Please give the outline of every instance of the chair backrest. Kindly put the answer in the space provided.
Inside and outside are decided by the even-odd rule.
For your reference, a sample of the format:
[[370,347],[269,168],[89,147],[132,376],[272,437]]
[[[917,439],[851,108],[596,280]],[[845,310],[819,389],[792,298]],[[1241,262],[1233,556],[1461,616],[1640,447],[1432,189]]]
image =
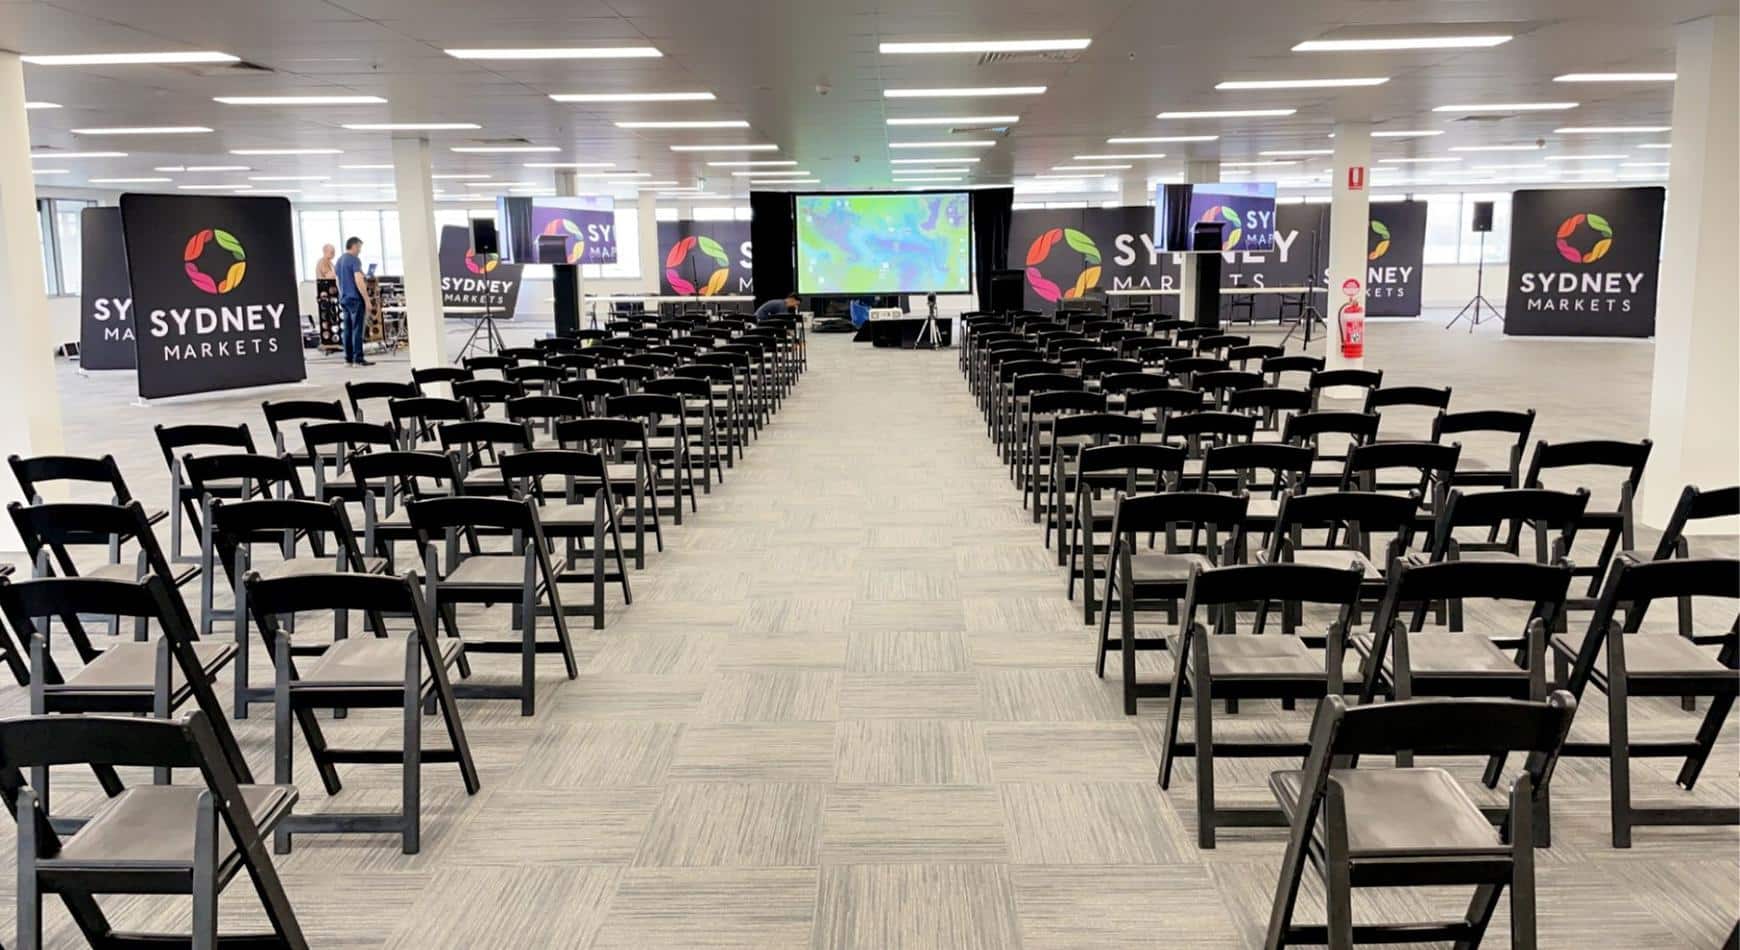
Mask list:
[[1433,533],[1433,561],[1450,558],[1458,544],[1456,529],[1476,528],[1505,534],[1504,549],[1520,552],[1520,536],[1526,526],[1534,526],[1544,540],[1547,532],[1558,531],[1557,552],[1544,552],[1549,559],[1568,555],[1588,504],[1589,492],[1585,487],[1572,492],[1543,489],[1501,489],[1468,493],[1452,489],[1445,500]]
[[546,366],[559,369],[571,375],[578,374],[583,375],[585,371],[595,368],[598,364],[598,360],[595,356],[581,352],[553,352],[546,358]]
[[1454,599],[1489,599],[1528,606],[1528,621],[1550,622],[1562,609],[1574,573],[1569,562],[1550,564],[1508,560],[1472,560],[1414,564],[1399,561],[1388,577],[1388,588],[1372,626],[1376,634],[1372,655],[1381,656],[1387,653],[1391,627],[1399,622],[1409,630],[1421,630],[1430,603]]
[[[1133,477],[1144,472],[1152,473],[1158,477],[1173,476],[1165,481],[1175,486],[1181,478],[1187,455],[1182,447],[1153,443],[1138,443],[1134,441],[1085,447],[1080,454],[1076,468],[1078,474],[1085,477],[1100,473],[1121,472],[1129,476],[1125,483],[1130,491],[1134,491]],[[1091,480],[1096,485],[1105,485],[1105,479]]]
[[397,431],[389,424],[347,420],[336,422],[305,423],[301,426],[303,441],[310,455],[319,458],[346,456],[377,450],[392,450],[399,446]]
[[88,546],[118,546],[136,542],[151,574],[171,582],[175,576],[158,543],[142,504],[135,499],[124,505],[95,503],[62,502],[28,505],[12,502],[8,508],[14,526],[32,560],[39,560],[46,554],[53,558],[55,572],[66,577],[76,577],[81,573],[72,549]]
[[1030,412],[1035,415],[1058,413],[1102,413],[1106,410],[1107,400],[1106,394],[1064,389],[1055,390],[1035,391],[1030,399]]
[[414,382],[382,381],[347,381],[345,387],[352,414],[359,421],[365,420],[365,404],[372,402],[414,398],[422,394]]
[[1616,469],[1625,476],[1618,490],[1620,508],[1625,507],[1639,484],[1653,445],[1652,440],[1644,439],[1637,442],[1610,440],[1586,440],[1552,443],[1542,440],[1536,444],[1523,485],[1528,488],[1545,488],[1543,475],[1558,469]]
[[1361,491],[1328,491],[1303,494],[1289,494],[1284,497],[1277,518],[1276,538],[1293,529],[1312,530],[1357,525],[1362,533],[1381,532],[1404,536],[1411,533],[1419,503],[1418,497],[1411,493],[1403,495]]
[[499,447],[519,451],[530,450],[533,445],[533,435],[527,422],[495,419],[485,420],[475,419],[463,421],[442,423],[437,429],[439,438],[444,449],[459,447],[475,452],[486,447],[494,448]]
[[1383,370],[1351,369],[1325,369],[1313,373],[1310,378],[1309,389],[1318,394],[1324,389],[1332,387],[1355,387],[1370,390],[1382,386]]
[[462,360],[462,366],[467,370],[473,373],[473,379],[477,378],[476,374],[483,372],[503,372],[510,367],[516,364],[516,360],[500,355],[479,355],[467,357]]
[[197,456],[183,456],[182,465],[188,486],[197,494],[204,495],[220,483],[238,481],[246,483],[246,495],[306,497],[296,466],[288,459],[280,456],[239,453]]
[[469,496],[455,496],[424,499],[408,502],[406,507],[411,524],[418,532],[425,547],[445,534],[448,529],[532,532],[536,523],[536,512],[530,500]]
[[514,365],[505,371],[507,381],[526,387],[530,384],[544,386],[567,378],[568,374],[563,368],[539,364]]
[[326,401],[318,400],[268,400],[261,403],[262,413],[279,452],[286,449],[286,436],[284,430],[288,423],[307,421],[341,421],[346,419],[343,405],[337,400]]
[[1022,373],[1009,378],[1010,393],[1015,398],[1021,398],[1039,392],[1081,390],[1085,389],[1085,382],[1080,377],[1059,372],[1045,371]]
[[1166,531],[1182,525],[1213,526],[1223,530],[1236,530],[1242,523],[1248,507],[1248,496],[1192,491],[1173,491],[1124,495],[1117,505],[1116,520],[1118,533],[1129,535]]
[[247,426],[241,423],[233,426],[212,424],[185,424],[173,426],[156,425],[154,429],[166,466],[174,470],[181,455],[190,454],[183,449],[239,449],[250,454],[257,451]]
[[1151,390],[1129,392],[1123,401],[1126,411],[1137,412],[1154,409],[1163,417],[1172,413],[1192,413],[1201,411],[1205,405],[1206,394],[1194,389],[1177,389],[1164,388]]
[[[542,361],[544,354],[544,348],[534,346],[504,347],[498,351],[498,356],[520,363],[538,363]],[[511,366],[507,369],[518,368],[515,366]]]
[[451,384],[475,378],[471,369],[452,366],[412,368],[412,382],[422,393],[428,385]]
[[1241,390],[1253,390],[1262,387],[1265,381],[1261,374],[1232,369],[1198,372],[1193,378],[1192,387],[1208,392],[1235,392]]
[[644,384],[643,391],[654,394],[671,395],[697,400],[710,400],[712,395],[711,381],[679,376],[669,376],[657,379],[649,380]]
[[1124,441],[1138,441],[1145,424],[1139,416],[1099,411],[1090,411],[1067,415],[1061,415],[1053,422],[1052,437],[1054,444],[1061,439],[1083,436],[1092,436],[1097,444],[1113,439]]
[[1311,397],[1308,390],[1276,387],[1238,389],[1227,394],[1225,406],[1229,411],[1267,413],[1289,412],[1296,413],[1309,411]]
[[[1288,563],[1230,565],[1200,570],[1192,575],[1186,599],[1187,605],[1196,607],[1215,606],[1265,600],[1351,606],[1357,602],[1363,577],[1357,566],[1338,567]],[[1184,616],[1187,622],[1194,618],[1187,608]]]
[[389,411],[402,446],[414,446],[435,423],[466,420],[473,418],[470,406],[462,400],[455,398],[421,396],[409,399],[397,399],[389,401]]
[[608,488],[608,471],[602,454],[569,449],[541,449],[504,456],[501,461],[502,476],[516,486],[522,497],[544,498],[546,490],[543,480],[547,477],[574,478],[594,480]]
[[1301,490],[1315,458],[1315,452],[1307,447],[1276,443],[1249,442],[1211,446],[1203,457],[1200,488],[1211,491],[1218,473],[1233,474],[1237,490],[1249,492],[1266,489],[1270,497],[1278,497],[1281,492]]
[[1249,362],[1254,360],[1258,362],[1260,371],[1267,371],[1264,361],[1281,357],[1285,354],[1285,350],[1280,346],[1272,344],[1247,344],[1229,347],[1224,355],[1229,363],[1237,364],[1241,368],[1247,368]]
[[489,406],[505,403],[509,400],[526,394],[524,384],[506,379],[473,379],[454,383],[452,389],[454,396],[470,403],[473,407],[474,414],[481,417]]
[[1160,436],[1164,441],[1181,440],[1195,457],[1210,446],[1250,440],[1254,433],[1257,419],[1253,416],[1239,413],[1212,411],[1199,411],[1164,415],[1160,423]]
[[307,537],[315,549],[316,556],[327,556],[315,536],[332,536],[339,546],[332,556],[348,570],[362,571],[366,568],[343,502],[337,499],[327,502],[302,499],[263,499],[229,503],[214,501],[212,508],[214,536],[226,570],[234,571],[236,553],[257,543],[280,545],[288,557],[298,536]]
[[416,574],[393,576],[355,572],[333,572],[289,575],[268,579],[251,570],[244,580],[249,608],[269,649],[275,649],[280,629],[279,616],[305,611],[360,611],[376,636],[386,636],[385,614],[402,615],[411,619],[427,671],[442,661],[427,603],[418,587]]
[[462,464],[456,454],[426,451],[380,451],[362,454],[351,459],[349,469],[360,493],[376,495],[386,500],[390,511],[395,499],[425,497],[423,482],[432,482],[435,490],[448,494],[463,494]]
[[1405,386],[1376,387],[1366,393],[1365,412],[1379,412],[1387,407],[1414,406],[1436,409],[1441,412],[1447,410],[1452,392],[1450,387]]
[[1424,498],[1430,497],[1430,483],[1436,478],[1438,485],[1449,485],[1461,452],[1460,443],[1445,444],[1434,442],[1375,442],[1353,446],[1348,453],[1340,486],[1343,490],[1364,489],[1372,490],[1383,486],[1378,474],[1386,471],[1407,470],[1414,476],[1410,486]]
[[643,445],[647,436],[645,423],[641,420],[618,417],[595,416],[582,419],[563,420],[557,423],[555,435],[558,443],[565,447],[585,446],[614,448]]
[[1271,386],[1279,386],[1283,374],[1299,372],[1311,375],[1323,370],[1325,366],[1325,358],[1301,354],[1290,354],[1265,358],[1261,364],[1260,371],[1269,377]]
[[577,396],[567,395],[535,394],[509,400],[505,405],[509,421],[518,422],[552,420],[583,417],[589,414],[589,407],[585,400]]
[[1168,359],[1165,364],[1167,372],[1176,376],[1184,376],[1197,373],[1205,373],[1229,369],[1228,363],[1224,360],[1206,356],[1188,356],[1174,359]]
[[606,403],[606,411],[612,415],[643,419],[651,419],[682,416],[684,412],[684,404],[681,398],[675,396],[652,393],[635,393],[608,399]]
[[1329,435],[1344,437],[1355,445],[1367,442],[1374,438],[1377,432],[1380,420],[1376,414],[1354,412],[1319,410],[1294,414],[1289,418],[1283,432],[1283,440],[1295,444],[1321,446],[1322,436]]
[[1131,372],[1121,372],[1106,374],[1100,378],[1100,391],[1108,393],[1120,393],[1149,391],[1169,388],[1169,378],[1163,374],[1138,371]]
[[1116,374],[1140,373],[1142,369],[1141,361],[1119,358],[1106,358],[1086,361],[1081,364],[1081,373],[1085,378],[1099,379]]
[[57,482],[74,482],[100,484],[109,488],[110,500],[117,504],[125,504],[133,499],[113,455],[93,457],[59,455],[24,458],[15,454],[8,457],[8,462],[19,485],[22,497],[31,500],[42,498],[45,494],[39,489],[45,484]]
[[1684,489],[1656,547],[1653,559],[1660,560],[1675,556],[1683,540],[1686,526],[1692,521],[1740,518],[1740,485],[1704,491],[1688,484]]

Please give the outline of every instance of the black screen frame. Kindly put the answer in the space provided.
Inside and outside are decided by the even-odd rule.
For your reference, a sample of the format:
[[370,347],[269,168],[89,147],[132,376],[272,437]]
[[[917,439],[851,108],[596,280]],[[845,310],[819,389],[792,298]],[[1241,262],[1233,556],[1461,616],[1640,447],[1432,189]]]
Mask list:
[[[939,295],[965,295],[974,293],[976,289],[975,277],[976,273],[974,244],[977,240],[970,188],[885,191],[867,190],[835,191],[805,191],[792,193],[792,251],[796,292],[802,296],[825,297],[907,296],[935,293]],[[799,203],[804,197],[841,198],[859,196],[918,196],[922,195],[959,195],[966,201],[969,244],[967,251],[966,286],[961,290],[929,288],[899,288],[821,293],[807,290],[802,286],[803,272],[800,241],[801,213]]]

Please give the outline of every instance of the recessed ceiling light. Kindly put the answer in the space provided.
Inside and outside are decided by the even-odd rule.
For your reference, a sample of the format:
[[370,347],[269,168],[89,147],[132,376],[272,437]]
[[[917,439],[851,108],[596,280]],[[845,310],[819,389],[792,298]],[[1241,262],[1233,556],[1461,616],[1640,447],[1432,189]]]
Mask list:
[[450,151],[457,153],[472,154],[499,154],[542,153],[559,152],[562,148],[555,146],[547,146],[526,145],[522,146],[458,146],[450,147]]
[[613,162],[529,162],[522,165],[528,169],[596,169],[613,168],[617,164]]
[[1671,131],[1671,126],[1589,126],[1587,127],[1564,127],[1553,130],[1555,134],[1567,135],[1572,134],[1620,134],[1643,133],[1661,133]]
[[1105,164],[1101,165],[1081,165],[1077,166],[1067,165],[1052,166],[1051,171],[1066,172],[1087,173],[1126,170],[1133,168],[1131,164]]
[[1401,37],[1358,39],[1329,39],[1304,41],[1291,48],[1295,52],[1393,51],[1401,50],[1475,48],[1486,48],[1498,46],[1511,40],[1511,35],[1486,35]]
[[783,170],[757,171],[753,170],[732,172],[733,177],[775,177],[782,176],[789,177],[794,176],[807,177],[812,173],[802,170],[785,169]]
[[92,184],[133,184],[156,183],[168,183],[174,179],[167,177],[118,177],[116,178],[92,178],[87,181]]
[[274,175],[272,176],[250,176],[248,180],[255,182],[280,182],[303,181],[328,181],[331,176],[317,175]]
[[1333,149],[1300,149],[1280,149],[1259,151],[1260,155],[1268,157],[1303,157],[1333,155]]
[[443,174],[431,174],[431,180],[489,180],[491,176],[481,173],[443,173]]
[[340,164],[338,167],[343,170],[391,170],[395,167],[390,163],[377,163],[375,164]]
[[1545,156],[1545,161],[1589,161],[1626,159],[1627,155],[1623,153],[1611,153],[1607,154],[1575,155],[1553,155]]
[[622,171],[620,172],[598,172],[576,175],[577,178],[610,180],[633,179],[643,179],[653,177],[651,172],[636,172]]
[[42,151],[30,153],[30,159],[50,158],[58,160],[65,159],[89,159],[112,158],[124,158],[128,156],[127,152],[113,151],[95,151],[73,152]]
[[962,180],[963,176],[930,176],[908,177],[895,177],[890,180],[894,182],[903,184],[926,183],[955,182]]
[[1023,40],[899,42],[886,42],[879,44],[879,52],[886,54],[1012,53],[1031,52],[1068,51],[1087,49],[1091,44],[1091,39],[1045,39]]
[[1175,111],[1159,113],[1156,117],[1160,119],[1207,119],[1230,118],[1283,117],[1296,114],[1297,108],[1277,108],[1269,109],[1216,110],[1200,111]]
[[230,191],[235,190],[237,186],[230,184],[184,184],[177,186],[178,190],[201,191]]
[[990,97],[1040,95],[1047,91],[1047,87],[1042,85],[1029,86],[969,87],[907,88],[884,89],[884,98],[942,98],[965,97]]
[[1378,160],[1380,164],[1431,164],[1452,163],[1462,161],[1461,157],[1404,157],[1400,158],[1386,158]]
[[342,150],[334,148],[269,148],[265,149],[231,149],[228,154],[242,156],[305,156],[342,154]]
[[1538,163],[1519,163],[1487,164],[1475,166],[1475,170],[1482,171],[1513,170],[1545,171],[1550,168],[1546,164]]
[[982,140],[945,140],[941,141],[906,141],[889,143],[889,148],[894,149],[962,148],[990,148],[996,145],[996,141]]
[[735,145],[719,144],[700,144],[696,145],[669,145],[670,150],[676,152],[757,152],[778,151],[778,146],[774,144],[739,144]]
[[1299,160],[1250,160],[1248,161],[1224,161],[1219,163],[1221,168],[1275,167],[1280,166],[1291,166],[1301,164]]
[[25,110],[53,110],[62,108],[61,104],[52,102],[41,101],[25,102]]
[[1378,86],[1388,82],[1390,77],[1352,77],[1347,78],[1298,79],[1292,80],[1252,80],[1224,81],[1216,84],[1215,89],[1222,91],[1293,89],[1360,87]]
[[1572,102],[1516,102],[1512,103],[1464,104],[1445,105],[1436,107],[1432,111],[1442,113],[1488,113],[1542,111],[1562,111],[1577,108],[1580,103]]
[[143,126],[139,127],[112,127],[73,129],[69,131],[76,135],[98,136],[109,135],[159,135],[204,134],[213,133],[213,129],[202,126]]
[[1113,153],[1111,154],[1080,154],[1073,156],[1073,160],[1078,161],[1129,160],[1159,160],[1167,157],[1165,153]]
[[621,47],[567,48],[518,48],[446,49],[445,53],[454,58],[470,60],[550,60],[583,59],[658,58],[663,55],[657,48],[645,46]]
[[333,189],[392,189],[396,187],[393,182],[378,183],[356,183],[328,183],[325,187]]
[[1095,178],[1099,178],[1104,176],[1085,176],[1077,174],[1054,174],[1042,173],[1029,176],[1028,177],[1038,180],[1086,182],[1090,177]]
[[965,177],[971,170],[967,169],[941,167],[939,168],[905,168],[892,170],[891,174],[896,177],[907,176],[952,175],[959,177]]
[[890,159],[890,165],[941,165],[976,164],[982,160],[978,157],[928,157],[922,158]]
[[659,120],[657,121],[619,121],[614,123],[616,127],[626,129],[703,129],[748,128],[750,124],[747,120]]
[[1601,82],[1674,82],[1677,78],[1677,74],[1672,72],[1626,72],[1586,73],[1569,73],[1554,77],[1553,82],[1578,83]]
[[556,102],[569,103],[612,103],[637,102],[702,101],[713,101],[716,97],[712,92],[697,91],[693,92],[602,93],[576,94],[553,94],[549,97]]
[[789,167],[799,164],[794,160],[739,160],[737,161],[711,161],[707,163],[710,167],[765,167],[780,166]]
[[211,64],[233,63],[240,61],[238,57],[225,53],[213,51],[195,51],[191,52],[154,52],[31,55],[22,55],[21,60],[29,65],[52,66],[147,65]]
[[50,168],[32,168],[32,175],[57,175],[70,173],[70,169]]
[[986,125],[990,126],[1014,124],[1019,121],[1019,117],[1010,115],[994,115],[992,116],[924,117],[908,117],[890,118],[886,120],[888,126],[973,126]]
[[192,166],[160,166],[152,169],[157,172],[177,173],[182,172],[204,173],[219,172],[244,172],[252,170],[250,167],[238,165],[196,165]]
[[352,131],[442,131],[475,130],[482,128],[479,124],[463,122],[410,122],[406,123],[362,123],[344,124],[342,128]]
[[1213,142],[1219,139],[1219,135],[1188,135],[1186,136],[1153,136],[1131,137],[1113,137],[1106,140],[1108,144],[1152,144],[1206,142]]
[[[1373,138],[1412,138],[1437,136],[1443,134],[1443,130],[1387,130],[1370,132]],[[1333,131],[1328,137],[1333,139],[1335,137]]]
[[1644,143],[1634,146],[1639,149],[1664,150],[1671,148],[1671,143]]
[[1669,167],[1672,163],[1663,161],[1635,162],[1621,162],[1618,167],[1623,168],[1646,168]]
[[1514,152],[1535,151],[1542,150],[1544,146],[1532,144],[1510,144],[1503,145],[1453,146],[1449,150],[1453,152]]
[[388,100],[379,96],[365,95],[284,95],[282,96],[225,96],[213,97],[213,101],[228,105],[257,106],[296,106],[300,105],[321,106],[387,104]]

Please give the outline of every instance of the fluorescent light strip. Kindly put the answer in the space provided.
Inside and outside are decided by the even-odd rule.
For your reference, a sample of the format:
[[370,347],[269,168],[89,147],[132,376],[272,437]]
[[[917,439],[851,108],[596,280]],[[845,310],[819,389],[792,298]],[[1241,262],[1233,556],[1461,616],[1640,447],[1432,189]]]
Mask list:
[[889,149],[957,148],[990,148],[996,145],[996,141],[980,140],[961,140],[957,141],[915,141],[889,142]]
[[1346,78],[1305,79],[1289,80],[1250,80],[1224,81],[1216,84],[1215,89],[1219,91],[1236,91],[1358,87],[1367,87],[1383,85],[1389,81],[1389,77],[1352,77]]
[[1666,150],[1671,148],[1671,143],[1644,143],[1633,146],[1639,149],[1662,150]]
[[602,169],[616,167],[616,163],[611,162],[525,162],[522,167],[529,169]]
[[776,177],[780,176],[787,177],[797,176],[802,177],[808,177],[811,173],[801,170],[782,170],[780,171],[735,171],[731,173],[735,177],[745,177],[749,178],[764,177]]
[[1085,176],[1077,174],[1054,174],[1042,173],[1029,176],[1030,178],[1038,180],[1082,182],[1103,178],[1105,176]]
[[698,198],[723,198],[728,196],[720,193],[691,191],[662,191],[656,193],[656,197],[664,199],[683,200]]
[[993,126],[1014,124],[1019,121],[1019,116],[1003,115],[991,116],[925,117],[906,117],[890,118],[886,120],[888,126],[971,126],[982,125]]
[[929,157],[922,158],[890,159],[890,165],[933,165],[976,164],[982,160],[978,157]]
[[375,164],[340,164],[338,167],[342,170],[392,170],[394,165],[387,163],[377,163]]
[[1280,149],[1259,151],[1260,155],[1268,157],[1304,157],[1333,155],[1333,149],[1302,149]]
[[1051,171],[1058,172],[1092,173],[1127,170],[1134,167],[1129,164],[1104,164],[1102,165],[1083,165],[1079,166],[1063,165],[1052,166]]
[[274,149],[231,149],[228,154],[240,156],[299,156],[332,155],[342,154],[342,150],[334,148],[290,148]]
[[26,111],[35,110],[52,110],[61,109],[62,105],[58,103],[42,101],[26,101],[25,106]]
[[321,106],[386,104],[388,100],[379,96],[367,95],[285,95],[283,96],[223,96],[213,97],[213,101],[221,104],[245,106]]
[[621,172],[601,172],[578,174],[574,177],[581,179],[617,180],[648,179],[652,177],[652,173],[646,172],[635,172],[623,171]]
[[1623,168],[1662,168],[1669,167],[1672,163],[1663,161],[1661,162],[1649,161],[1647,162],[1621,162],[1618,167]]
[[123,158],[128,157],[128,153],[117,151],[57,152],[53,151],[31,152],[30,159],[49,158],[58,160],[65,159],[84,159]]
[[1297,160],[1249,160],[1247,161],[1224,161],[1218,164],[1223,168],[1273,167],[1284,166],[1292,166],[1302,164]]
[[485,181],[490,179],[489,175],[481,173],[444,173],[431,175],[431,180]]
[[1166,153],[1113,153],[1111,154],[1080,154],[1073,156],[1073,160],[1078,161],[1156,160],[1167,158]]
[[697,91],[693,92],[605,93],[573,94],[552,94],[549,99],[562,103],[607,103],[697,101],[713,101],[716,97],[712,92]]
[[[1398,139],[1405,138],[1430,137],[1442,135],[1444,130],[1391,130],[1387,131],[1373,131],[1370,135],[1374,138],[1394,138]],[[1328,137],[1334,138],[1333,131]]]
[[116,178],[93,178],[86,180],[91,184],[133,184],[156,183],[167,183],[174,180],[168,177],[118,177]]
[[525,146],[452,146],[449,151],[465,154],[510,154],[559,152],[562,148],[555,146],[542,146],[529,145]]
[[69,174],[71,169],[47,168],[32,168],[32,175],[52,175]]
[[967,169],[947,168],[903,168],[905,169],[892,170],[891,174],[897,177],[903,176],[952,175],[959,177],[965,177],[971,171]]
[[699,144],[695,145],[669,145],[670,150],[676,152],[760,152],[777,151],[779,147],[774,144]]
[[1086,38],[1064,39],[957,41],[884,42],[879,44],[879,52],[885,54],[932,54],[1041,52],[1082,50],[1088,48],[1092,41]]
[[29,55],[20,56],[21,60],[29,65],[50,66],[154,65],[211,64],[235,63],[240,61],[238,57],[217,51],[194,51],[190,52],[150,52]]
[[1449,150],[1453,152],[1522,152],[1543,150],[1544,146],[1531,144],[1515,144],[1509,145],[1452,146]]
[[903,184],[936,183],[960,181],[964,176],[933,176],[929,177],[896,177],[891,179],[894,183]]
[[750,124],[747,120],[660,120],[658,121],[620,121],[613,123],[616,127],[626,129],[705,129],[748,128]]
[[1555,134],[1567,135],[1574,134],[1605,134],[1662,133],[1671,131],[1671,126],[1590,126],[1586,127],[1564,127],[1553,130]]
[[1296,114],[1297,108],[1276,108],[1268,109],[1218,110],[1196,111],[1172,111],[1159,113],[1156,118],[1164,120],[1171,119],[1213,119],[1236,118],[1283,117]]
[[1405,50],[1477,48],[1488,48],[1502,45],[1513,38],[1509,35],[1488,35],[1408,37],[1354,39],[1325,39],[1300,42],[1290,49],[1295,52],[1398,51]]
[[1544,111],[1562,111],[1577,108],[1580,103],[1572,102],[1516,102],[1510,103],[1475,104],[1460,104],[1437,106],[1432,111],[1442,113],[1483,113]]
[[645,46],[625,47],[559,48],[499,48],[445,49],[446,54],[457,59],[474,60],[540,60],[658,58],[664,55],[657,48]]
[[1157,144],[1176,143],[1213,142],[1219,139],[1219,135],[1188,135],[1186,136],[1154,136],[1132,137],[1113,137],[1106,140],[1107,144]]
[[1545,156],[1545,161],[1593,161],[1620,160],[1629,157],[1623,153],[1611,153],[1607,154],[1581,155],[1553,155]]
[[250,176],[248,180],[254,182],[301,182],[326,181],[330,180],[330,176],[316,175],[272,175],[270,176]]
[[1619,82],[1674,82],[1677,78],[1677,74],[1672,72],[1613,72],[1609,73],[1569,73],[1554,77],[1553,82],[1570,83]]
[[411,122],[409,123],[360,123],[344,124],[342,128],[352,131],[372,131],[381,132],[410,131],[445,131],[476,130],[481,128],[480,124],[463,122]]
[[884,97],[891,99],[912,98],[995,97],[1033,95],[1043,95],[1048,87],[1041,85],[1031,86],[913,88],[884,89]]
[[185,184],[177,186],[178,190],[201,191],[231,191],[239,187],[231,184]]
[[1400,158],[1389,158],[1379,159],[1379,164],[1430,164],[1453,163],[1462,161],[1461,157],[1404,157]]
[[229,165],[185,166],[176,165],[172,166],[155,166],[152,171],[166,173],[197,172],[244,172],[252,170],[249,166]]
[[70,130],[72,134],[94,136],[208,134],[214,132],[212,128],[201,126],[159,126],[155,127],[111,127],[74,129]]
[[795,166],[799,163],[794,160],[743,160],[739,161],[711,161],[706,164],[711,167],[768,167],[779,166],[788,167]]

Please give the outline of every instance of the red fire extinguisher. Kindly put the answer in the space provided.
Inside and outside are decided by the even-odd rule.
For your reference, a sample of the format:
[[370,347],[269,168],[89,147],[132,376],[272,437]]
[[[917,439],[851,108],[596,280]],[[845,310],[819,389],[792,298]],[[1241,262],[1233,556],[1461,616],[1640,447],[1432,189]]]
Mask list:
[[1357,299],[1350,299],[1338,310],[1338,322],[1342,357],[1349,359],[1363,359],[1365,314]]

